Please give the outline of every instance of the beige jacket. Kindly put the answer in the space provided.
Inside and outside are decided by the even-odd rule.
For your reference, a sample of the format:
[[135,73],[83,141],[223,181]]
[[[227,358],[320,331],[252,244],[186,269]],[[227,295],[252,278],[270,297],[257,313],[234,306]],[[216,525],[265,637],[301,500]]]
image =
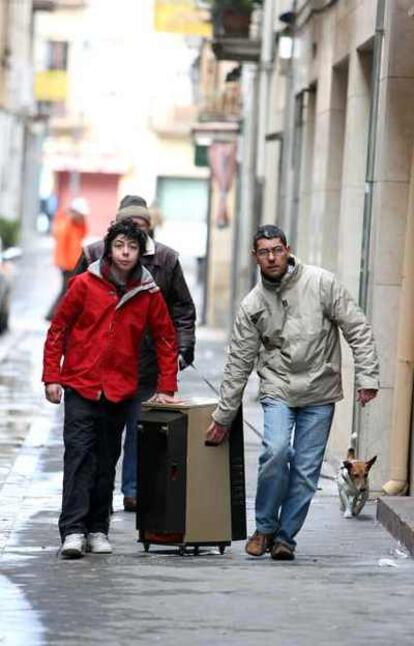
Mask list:
[[246,383],[257,359],[257,371],[260,378],[260,398],[268,396],[282,400],[292,407],[336,402],[343,398],[341,375],[341,354],[339,332],[340,328],[353,353],[356,377],[356,388],[379,388],[379,366],[372,331],[363,313],[346,290],[331,273],[318,267],[302,264],[292,255],[289,270],[277,285],[263,278],[241,303],[234,326],[217,409],[213,412],[213,420],[227,427],[232,421],[240,404]]

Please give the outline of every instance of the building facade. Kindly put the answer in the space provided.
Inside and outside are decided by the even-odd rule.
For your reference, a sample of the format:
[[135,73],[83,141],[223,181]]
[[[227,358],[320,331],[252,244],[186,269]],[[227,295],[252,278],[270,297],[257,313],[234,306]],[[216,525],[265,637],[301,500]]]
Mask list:
[[[49,128],[44,147],[45,191],[53,190],[61,206],[67,205],[71,198],[81,194],[89,200],[91,211],[89,226],[91,236],[101,236],[114,216],[120,196],[127,193],[143,195],[150,204],[155,201],[163,216],[163,226],[157,229],[157,238],[175,247],[186,256],[191,238],[204,239],[202,251],[192,246],[191,252],[205,254],[208,193],[206,183],[208,172],[194,164],[191,131],[194,114],[191,75],[192,65],[198,51],[194,44],[179,33],[167,33],[156,30],[155,1],[139,2],[123,0],[121,11],[119,3],[96,0],[73,2],[61,0],[53,13],[40,16],[36,24],[37,82],[37,101],[49,118]],[[198,235],[176,235],[178,230],[191,229],[193,222]],[[184,190],[184,200],[178,197]]]
[[33,10],[38,8],[31,0],[23,0],[19,3],[4,1],[0,6],[0,169],[0,217],[19,222],[24,210],[24,194],[23,187],[27,169],[27,154],[32,121],[34,114],[33,85],[33,59],[32,42]]
[[[328,450],[328,457],[336,466],[352,443],[363,457],[380,456],[372,476],[373,487],[393,494],[405,492],[410,484],[413,493],[412,422],[414,348],[413,258],[414,44],[414,6],[412,0],[310,0],[304,1],[264,0],[260,36],[261,53],[255,72],[258,85],[254,109],[258,116],[252,209],[246,216],[249,222],[275,222],[286,230],[294,252],[305,262],[320,265],[336,273],[365,311],[373,325],[381,364],[380,390],[376,401],[362,411],[354,403],[353,361],[347,346],[343,344],[345,399],[337,407],[335,424]],[[246,293],[251,284],[248,276],[240,274],[234,279],[240,284],[239,294]],[[237,255],[248,253],[246,240]]]

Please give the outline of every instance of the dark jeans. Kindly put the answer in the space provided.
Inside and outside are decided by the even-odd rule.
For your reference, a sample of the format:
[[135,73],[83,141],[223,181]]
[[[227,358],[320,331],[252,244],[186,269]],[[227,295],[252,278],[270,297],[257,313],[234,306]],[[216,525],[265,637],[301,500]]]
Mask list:
[[61,288],[59,292],[54,301],[50,307],[48,312],[46,315],[46,320],[51,321],[60,302],[67,290],[69,281],[73,274],[72,271],[61,270],[62,281]]
[[65,390],[64,440],[64,468],[62,510],[59,520],[59,529],[62,540],[69,534],[76,533],[103,532],[107,535],[109,528],[110,511],[116,466],[121,450],[122,431],[125,424],[129,400],[117,404],[110,402],[103,397],[98,401],[87,400],[71,389]]

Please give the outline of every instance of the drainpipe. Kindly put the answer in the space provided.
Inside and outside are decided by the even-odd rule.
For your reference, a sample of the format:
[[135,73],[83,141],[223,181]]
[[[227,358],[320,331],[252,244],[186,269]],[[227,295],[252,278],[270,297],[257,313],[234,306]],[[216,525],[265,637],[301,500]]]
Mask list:
[[[306,88],[296,95],[295,101],[293,143],[292,147],[293,183],[289,238],[291,246],[294,250],[297,246],[298,228],[300,203],[302,163],[303,135],[305,102],[305,95],[313,91],[311,88]],[[307,105],[309,102],[309,95],[308,100]]]
[[403,263],[403,270],[399,310],[397,346],[396,374],[394,392],[392,426],[389,446],[390,462],[390,479],[383,487],[383,491],[388,495],[402,495],[406,493],[408,488],[408,469],[413,393],[414,367],[414,150],[413,150],[407,222]]
[[373,199],[373,193],[375,178],[375,162],[380,83],[381,62],[384,32],[385,10],[385,0],[378,0],[374,42],[371,99],[369,122],[365,193],[363,220],[362,246],[360,276],[359,303],[362,309],[366,311],[368,304],[368,292],[370,268],[370,254],[372,223]]
[[268,110],[270,77],[272,70],[274,47],[274,13],[273,0],[265,0],[263,11],[262,41],[259,71],[259,91],[258,114],[257,153],[257,158],[256,173],[259,181],[263,181],[265,173],[265,153]]
[[[370,256],[373,213],[373,196],[375,181],[375,163],[380,83],[381,62],[384,33],[385,11],[385,0],[378,0],[374,41],[371,97],[369,121],[367,154],[364,207],[360,272],[359,297],[359,305],[366,312],[368,308],[368,293],[371,261]],[[361,407],[354,398],[351,444],[358,452],[358,441],[361,425]]]
[[259,91],[257,132],[256,171],[255,204],[257,220],[254,224],[254,228],[259,225],[262,218],[263,197],[265,181],[266,141],[267,128],[269,105],[270,81],[272,71],[274,52],[274,4],[273,0],[265,0],[263,10],[262,40],[260,61],[259,68]]
[[[276,224],[283,228],[290,242],[292,236],[291,217],[292,214],[291,209],[293,188],[292,182],[294,171],[293,165],[294,157],[293,153],[295,124],[295,85],[297,57],[297,41],[296,37],[297,31],[296,19],[297,15],[297,1],[293,0],[292,7],[289,18],[282,21],[286,23],[286,28],[282,31],[292,39],[292,43],[290,57],[286,60],[285,77],[285,95],[283,125],[283,137],[281,155],[281,161],[279,179],[279,187],[278,196]],[[287,14],[283,14],[279,18],[280,21]]]
[[240,165],[239,190],[237,198],[235,232],[233,254],[234,261],[233,270],[232,311],[236,311],[243,296],[252,288],[251,273],[251,258],[249,254],[255,223],[254,201],[257,130],[257,66],[252,63],[244,63],[242,70],[242,111],[242,132],[239,138],[238,151],[238,156],[241,161]]

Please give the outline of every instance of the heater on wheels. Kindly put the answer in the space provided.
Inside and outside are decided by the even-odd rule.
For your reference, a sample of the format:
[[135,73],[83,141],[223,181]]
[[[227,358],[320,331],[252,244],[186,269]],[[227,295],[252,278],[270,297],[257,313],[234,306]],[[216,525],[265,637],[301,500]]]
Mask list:
[[145,404],[138,425],[138,483],[139,501],[137,513],[137,528],[139,532],[139,541],[143,543],[145,551],[149,551],[151,545],[177,545],[180,554],[185,554],[188,548],[192,548],[197,555],[201,546],[216,546],[222,554],[232,540],[244,540],[246,535],[244,455],[242,410],[240,409],[233,423],[228,440],[215,447],[205,445],[205,432],[211,420],[211,415],[216,405],[216,400],[199,398],[172,404]]

